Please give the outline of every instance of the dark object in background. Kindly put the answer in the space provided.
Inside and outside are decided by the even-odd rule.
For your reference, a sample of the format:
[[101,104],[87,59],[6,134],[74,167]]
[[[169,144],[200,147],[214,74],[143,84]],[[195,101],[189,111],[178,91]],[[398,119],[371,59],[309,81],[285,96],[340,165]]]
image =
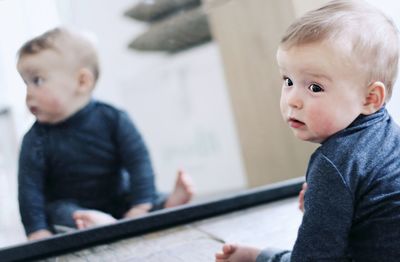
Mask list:
[[147,31],[137,37],[129,44],[129,48],[147,51],[158,51],[177,52],[203,43],[211,40],[210,30],[207,17],[202,8],[198,6],[198,8],[170,17],[160,22],[152,24]]
[[211,40],[211,34],[207,16],[201,4],[201,0],[143,0],[123,14],[129,17],[142,21],[150,22],[147,30],[138,36],[129,43],[129,48],[142,51],[163,51],[171,53],[176,53],[198,45],[202,44]]
[[179,12],[201,5],[201,0],[143,0],[125,12],[125,15],[134,19],[142,21],[151,22],[155,21],[170,15],[176,12]]

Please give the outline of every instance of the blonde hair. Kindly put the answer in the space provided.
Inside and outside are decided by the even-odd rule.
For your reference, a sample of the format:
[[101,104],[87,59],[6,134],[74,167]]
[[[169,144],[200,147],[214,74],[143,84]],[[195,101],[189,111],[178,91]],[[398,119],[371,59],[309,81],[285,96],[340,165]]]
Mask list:
[[348,46],[352,60],[355,57],[365,71],[367,76],[366,83],[369,84],[378,81],[382,82],[386,86],[387,94],[386,102],[390,99],[394,83],[396,79],[398,67],[399,47],[398,31],[392,20],[380,11],[363,1],[358,0],[338,0],[332,1],[320,8],[309,12],[295,21],[287,30],[281,41],[281,47],[286,48],[325,40],[332,41],[341,40],[341,44],[346,43],[343,47],[344,51]]
[[58,51],[66,56],[72,58],[80,66],[86,67],[92,71],[95,82],[98,80],[100,73],[97,51],[91,42],[84,36],[62,27],[57,27],[42,34],[26,42],[19,50],[17,54],[18,58],[19,59],[25,55],[36,54],[44,50],[52,49]]

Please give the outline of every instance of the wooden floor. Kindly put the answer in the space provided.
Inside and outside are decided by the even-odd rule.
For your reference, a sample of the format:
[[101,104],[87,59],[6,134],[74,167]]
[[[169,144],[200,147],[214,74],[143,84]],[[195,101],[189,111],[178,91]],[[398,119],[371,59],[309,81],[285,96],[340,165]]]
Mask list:
[[155,262],[161,261],[176,262],[189,261],[193,262],[214,261],[214,254],[221,249],[222,244],[226,242],[243,243],[261,248],[266,247],[273,247],[285,249],[291,249],[295,240],[302,216],[297,207],[297,198],[291,198],[240,211],[190,224],[137,237],[118,241],[111,244],[97,246],[73,253],[61,256],[46,259],[45,261],[53,262],[70,261],[140,261]]

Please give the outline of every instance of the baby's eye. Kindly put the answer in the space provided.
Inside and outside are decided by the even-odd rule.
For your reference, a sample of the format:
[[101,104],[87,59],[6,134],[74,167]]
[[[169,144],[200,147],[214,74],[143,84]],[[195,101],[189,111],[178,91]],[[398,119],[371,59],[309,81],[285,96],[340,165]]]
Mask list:
[[290,78],[286,77],[283,78],[285,82],[286,87],[287,86],[292,86],[293,84],[292,80]]
[[316,84],[311,84],[309,87],[310,91],[311,91],[315,93],[322,92],[324,91],[322,87]]
[[37,76],[33,78],[32,81],[34,85],[39,86],[43,84],[43,78],[38,76]]

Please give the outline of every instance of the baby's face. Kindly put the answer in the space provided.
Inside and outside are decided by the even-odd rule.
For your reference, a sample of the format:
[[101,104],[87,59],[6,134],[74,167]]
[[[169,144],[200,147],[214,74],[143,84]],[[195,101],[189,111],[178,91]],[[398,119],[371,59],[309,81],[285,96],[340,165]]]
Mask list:
[[26,103],[29,109],[39,122],[46,123],[56,123],[61,121],[69,116],[71,106],[77,94],[78,82],[78,76],[76,71],[72,65],[68,60],[55,50],[49,49],[35,54],[24,55],[18,60],[17,68],[27,87],[26,99]]
[[325,41],[292,47],[288,49],[278,48],[277,59],[282,77],[282,87],[280,104],[282,116],[297,137],[301,140],[320,143],[332,135],[348,126],[361,114],[367,93],[367,86],[365,86],[365,75],[354,67],[354,63],[339,48],[330,42]]

